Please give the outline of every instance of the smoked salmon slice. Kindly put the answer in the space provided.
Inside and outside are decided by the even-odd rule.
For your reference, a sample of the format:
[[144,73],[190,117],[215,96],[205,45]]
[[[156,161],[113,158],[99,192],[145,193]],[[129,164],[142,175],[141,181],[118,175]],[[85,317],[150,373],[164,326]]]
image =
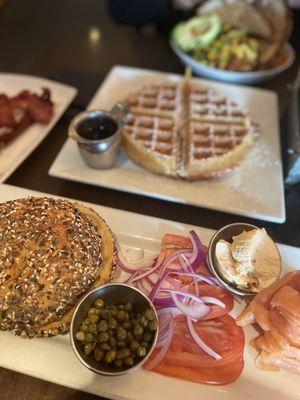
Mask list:
[[256,323],[264,330],[264,333],[253,340],[252,345],[256,348],[259,353],[256,364],[259,368],[273,370],[283,369],[291,373],[300,374],[300,271],[295,271],[289,273],[256,296],[253,300],[237,319],[237,324],[241,326]]
[[237,324],[243,327],[256,322],[260,325],[260,327],[266,331],[271,329],[272,325],[270,319],[269,310],[271,301],[275,293],[279,291],[283,286],[289,286],[300,292],[300,271],[294,271],[287,274],[279,280],[275,282],[256,296],[249,305],[242,313],[237,319]]

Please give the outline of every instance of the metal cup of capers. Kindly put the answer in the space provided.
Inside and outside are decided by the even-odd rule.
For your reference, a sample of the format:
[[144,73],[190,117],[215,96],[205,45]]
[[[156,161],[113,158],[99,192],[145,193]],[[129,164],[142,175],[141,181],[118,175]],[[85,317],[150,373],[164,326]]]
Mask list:
[[[74,345],[84,357],[88,367],[100,373],[105,370],[108,375],[119,374],[131,369],[140,364],[149,356],[149,351],[152,351],[157,335],[158,324],[155,309],[149,305],[137,311],[134,302],[128,301],[121,303],[111,303],[103,297],[96,298],[86,310],[81,321],[73,331],[73,336]],[[124,284],[135,291],[136,289]]]

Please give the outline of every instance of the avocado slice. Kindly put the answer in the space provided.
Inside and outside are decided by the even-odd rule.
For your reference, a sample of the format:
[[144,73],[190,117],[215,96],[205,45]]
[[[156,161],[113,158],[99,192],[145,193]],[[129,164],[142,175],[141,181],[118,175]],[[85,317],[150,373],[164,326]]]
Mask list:
[[180,47],[185,51],[191,51],[197,48],[204,48],[209,44],[218,36],[220,32],[222,27],[222,23],[220,17],[214,13],[213,15],[194,17],[187,21],[186,22],[182,22],[176,25],[171,34],[172,38],[177,44]]

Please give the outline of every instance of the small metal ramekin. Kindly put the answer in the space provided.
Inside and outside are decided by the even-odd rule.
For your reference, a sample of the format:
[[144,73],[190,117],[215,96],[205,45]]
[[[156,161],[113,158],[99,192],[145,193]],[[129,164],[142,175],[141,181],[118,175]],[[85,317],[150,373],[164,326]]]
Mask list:
[[[96,169],[103,169],[112,168],[115,164],[118,158],[121,144],[121,131],[129,112],[129,107],[125,104],[121,103],[117,103],[112,109],[111,111],[96,110],[86,111],[79,114],[71,121],[68,132],[69,137],[75,141],[76,141],[81,155],[86,164],[90,167]],[[109,117],[116,123],[117,129],[112,135],[100,140],[93,140],[85,138],[79,135],[77,131],[77,128],[81,122],[95,119],[101,117]]]
[[101,297],[107,304],[122,304],[127,302],[131,302],[136,312],[142,312],[147,308],[151,308],[155,314],[157,321],[159,320],[154,306],[148,297],[136,288],[127,284],[117,283],[110,283],[94,289],[83,298],[78,305],[73,315],[70,328],[70,339],[72,347],[78,359],[85,367],[98,374],[109,376],[119,376],[133,371],[139,368],[148,358],[154,349],[158,336],[158,328],[156,331],[152,345],[147,354],[141,361],[132,367],[121,371],[116,371],[108,365],[101,364],[95,361],[90,355],[86,356],[83,351],[79,342],[76,340],[75,335],[79,329],[83,321],[87,316],[88,310],[96,300]]
[[[211,271],[224,287],[229,291],[240,296],[254,296],[258,294],[250,291],[244,290],[232,283],[227,281],[224,277],[219,270],[215,252],[217,242],[222,239],[226,241],[232,243],[232,237],[240,234],[245,231],[249,231],[255,229],[261,229],[256,226],[251,224],[243,223],[234,223],[225,226],[218,230],[211,239],[209,244],[208,251],[208,263]],[[282,265],[281,264],[278,278],[280,276],[281,272]],[[278,251],[280,256],[279,249]]]

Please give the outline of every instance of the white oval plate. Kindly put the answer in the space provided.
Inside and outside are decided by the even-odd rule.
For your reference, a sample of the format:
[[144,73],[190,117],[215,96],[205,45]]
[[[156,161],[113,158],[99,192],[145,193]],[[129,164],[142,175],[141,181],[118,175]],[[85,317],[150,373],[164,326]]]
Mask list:
[[197,75],[212,79],[235,83],[244,84],[254,84],[265,81],[274,77],[281,73],[287,69],[293,64],[295,57],[294,49],[292,47],[289,43],[286,43],[285,47],[288,54],[286,61],[282,64],[274,68],[266,70],[255,71],[245,72],[237,72],[229,71],[207,66],[201,63],[188,54],[186,53],[177,46],[174,41],[170,40],[171,47],[175,53],[181,60],[185,65],[191,67],[194,73]]

